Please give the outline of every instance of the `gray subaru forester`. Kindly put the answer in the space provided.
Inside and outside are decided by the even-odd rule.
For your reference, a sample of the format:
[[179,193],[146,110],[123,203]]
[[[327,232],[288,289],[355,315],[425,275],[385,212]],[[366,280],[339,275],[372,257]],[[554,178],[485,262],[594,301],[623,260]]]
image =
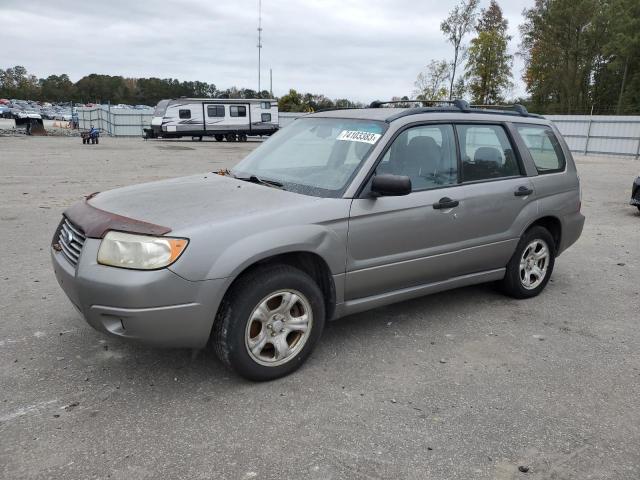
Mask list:
[[95,329],[113,335],[166,346],[200,348],[210,342],[222,361],[245,378],[267,381],[290,373],[303,363],[319,340],[326,320],[440,291],[485,282],[497,282],[505,293],[519,299],[537,296],[548,283],[557,257],[580,237],[584,222],[578,174],[568,147],[552,123],[517,106],[510,109],[472,107],[460,100],[428,107],[392,108],[377,103],[374,108],[325,111],[301,117],[266,141],[231,170],[143,184],[95,194],[67,209],[52,241],[51,255],[57,279],[75,307]]

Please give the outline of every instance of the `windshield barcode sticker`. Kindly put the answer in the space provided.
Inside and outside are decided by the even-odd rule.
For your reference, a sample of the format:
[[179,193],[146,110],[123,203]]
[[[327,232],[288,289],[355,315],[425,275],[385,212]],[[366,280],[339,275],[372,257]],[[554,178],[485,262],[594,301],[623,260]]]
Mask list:
[[381,136],[381,134],[360,131],[350,131],[344,130],[338,135],[337,140],[346,141],[351,141],[367,143],[371,144],[375,144]]

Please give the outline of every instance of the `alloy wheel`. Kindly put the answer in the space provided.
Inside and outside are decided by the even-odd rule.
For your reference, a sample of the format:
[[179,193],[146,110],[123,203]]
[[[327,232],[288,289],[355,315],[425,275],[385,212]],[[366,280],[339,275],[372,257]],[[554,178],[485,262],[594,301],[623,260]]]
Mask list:
[[520,281],[525,289],[532,290],[538,287],[544,280],[546,276],[549,263],[549,247],[542,239],[535,239],[527,245],[522,254],[519,267]]
[[293,358],[301,351],[309,336],[313,323],[313,313],[309,301],[303,294],[295,290],[288,289],[275,292],[262,299],[254,309],[248,319],[245,334],[245,344],[250,357],[259,364],[273,367],[284,364]]

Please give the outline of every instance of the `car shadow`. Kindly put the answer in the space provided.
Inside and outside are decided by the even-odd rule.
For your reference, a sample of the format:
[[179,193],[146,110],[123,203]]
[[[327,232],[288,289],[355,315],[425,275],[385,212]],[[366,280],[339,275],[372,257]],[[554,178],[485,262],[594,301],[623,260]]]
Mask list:
[[212,137],[204,137],[202,141],[197,140],[193,140],[189,137],[182,138],[178,139],[174,138],[165,138],[147,139],[146,141],[163,144],[170,143],[191,143],[196,144],[205,142],[208,143],[212,143],[224,145],[240,145],[244,143],[261,143],[269,137],[262,137],[264,138],[256,137],[250,137],[244,142],[228,142],[225,140],[221,142],[217,141]]
[[640,209],[634,209],[632,210],[627,210],[627,211],[626,215],[630,217],[640,217]]
[[[450,324],[453,332],[457,318],[452,312],[454,305],[457,312],[463,314],[477,313],[479,304],[512,302],[497,291],[490,283],[447,291],[389,305],[328,322],[316,351],[308,363],[316,364],[334,357],[340,357],[341,351],[347,353],[358,349],[368,337],[372,343],[385,341],[380,338],[387,334],[390,322],[397,328],[403,329],[406,335],[430,336],[428,330],[441,330]],[[95,341],[90,348],[88,360],[97,367],[93,370],[99,374],[97,381],[107,384],[132,382],[138,385],[151,387],[178,382],[190,390],[204,382],[214,388],[216,384],[223,384],[225,388],[236,386],[241,389],[254,383],[244,380],[225,367],[217,358],[211,346],[200,350],[155,348],[138,342],[109,337],[98,332],[90,331]],[[85,342],[88,335],[82,335]]]
[[450,290],[392,304],[345,317],[328,323],[318,349],[322,350],[323,345],[331,345],[335,348],[342,348],[348,351],[352,348],[351,342],[361,342],[369,336],[386,335],[389,327],[393,325],[395,329],[400,329],[408,336],[416,335],[430,337],[432,332],[450,328],[453,332],[460,317],[478,313],[479,305],[494,303],[506,304],[513,301],[499,292],[491,283]]

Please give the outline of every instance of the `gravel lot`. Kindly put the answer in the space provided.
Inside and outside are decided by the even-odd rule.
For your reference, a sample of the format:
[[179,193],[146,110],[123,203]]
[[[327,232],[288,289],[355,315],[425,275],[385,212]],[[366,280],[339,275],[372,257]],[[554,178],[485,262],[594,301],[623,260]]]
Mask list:
[[487,286],[460,289],[359,314],[329,325],[317,350],[304,367],[292,376],[265,385],[245,382],[224,369],[210,351],[158,350],[105,337],[82,322],[56,282],[49,262],[49,243],[64,208],[88,193],[134,183],[230,167],[258,143],[166,142],[103,138],[99,146],[83,146],[78,138],[12,138],[0,138],[0,239],[7,252],[0,275],[0,478],[227,479],[457,478],[508,479],[640,479],[640,213],[628,205],[631,183],[640,170],[640,162],[629,159],[588,157],[577,161],[583,183],[583,210],[588,219],[582,239],[560,258],[547,290],[536,299],[521,301],[505,298]]

